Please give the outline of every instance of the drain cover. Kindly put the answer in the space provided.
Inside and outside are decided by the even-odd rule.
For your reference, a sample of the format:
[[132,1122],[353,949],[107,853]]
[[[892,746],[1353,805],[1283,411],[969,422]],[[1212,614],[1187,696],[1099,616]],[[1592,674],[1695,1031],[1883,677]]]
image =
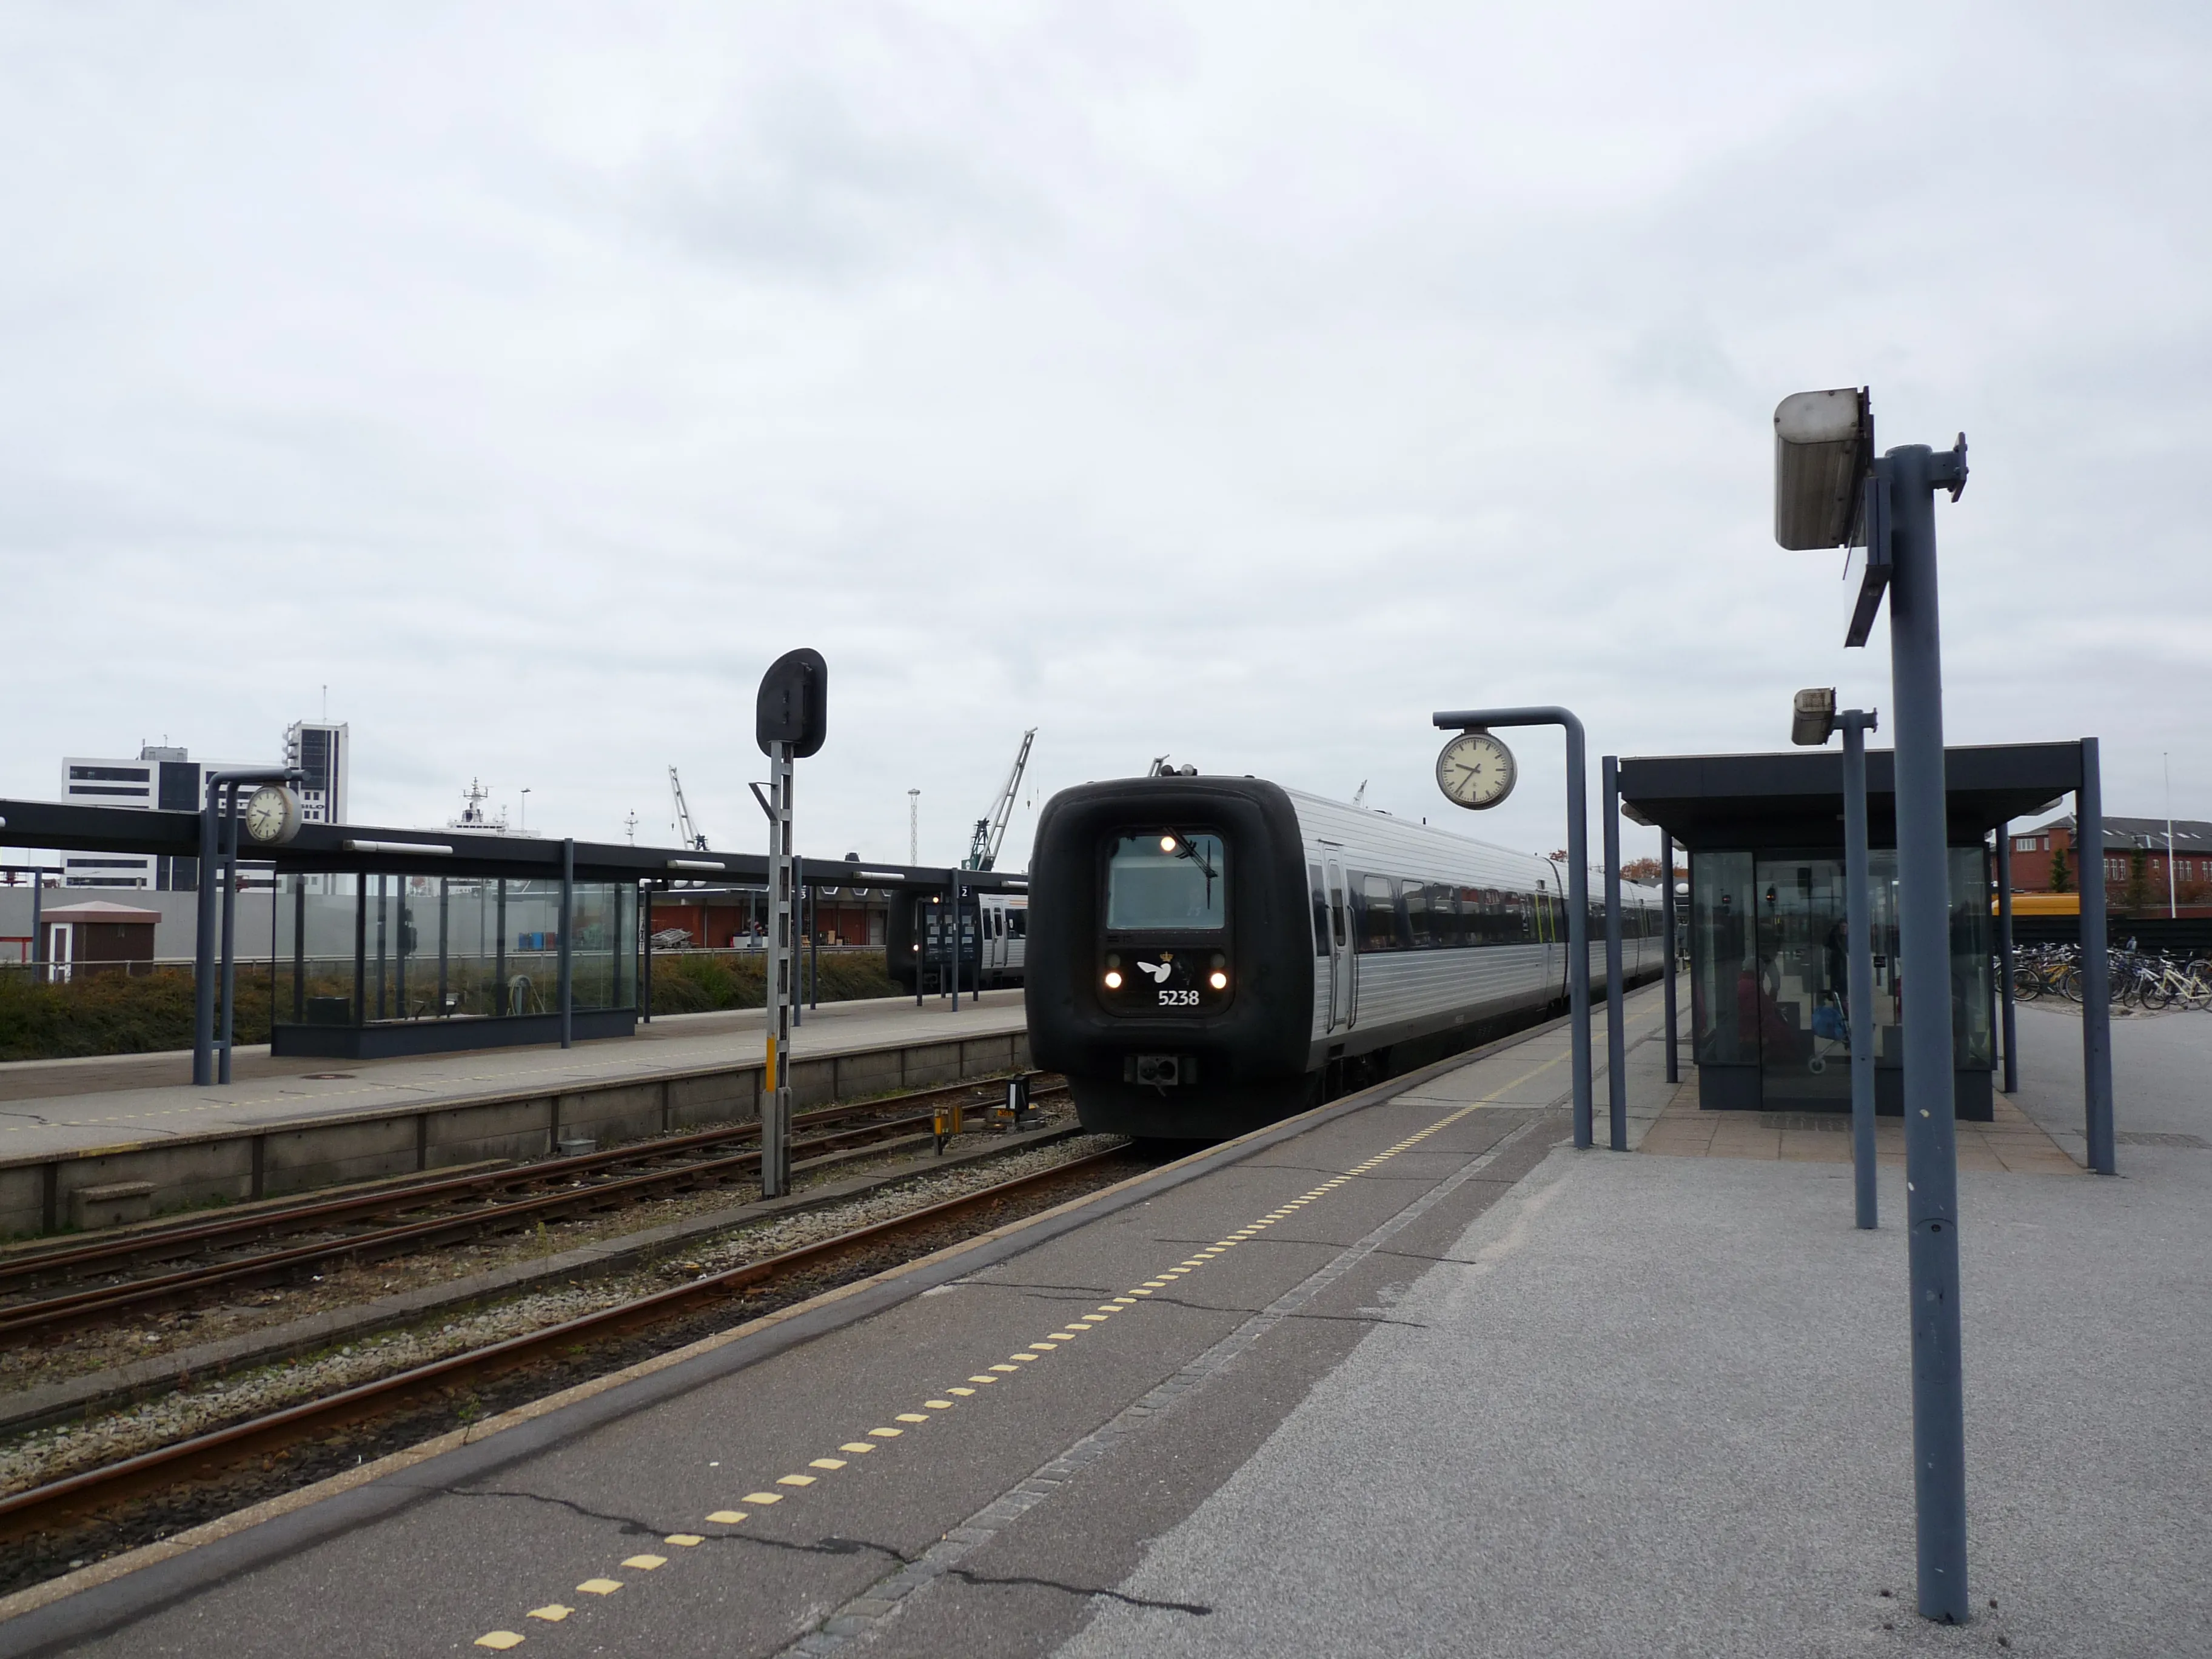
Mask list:
[[356,1074],[340,1073],[314,1073],[301,1074],[304,1079],[314,1080],[331,1080],[353,1079]]
[[2121,1131],[2115,1133],[2116,1143],[2124,1145],[2185,1147],[2212,1151],[2212,1143],[2196,1134],[2182,1133],[2135,1132]]

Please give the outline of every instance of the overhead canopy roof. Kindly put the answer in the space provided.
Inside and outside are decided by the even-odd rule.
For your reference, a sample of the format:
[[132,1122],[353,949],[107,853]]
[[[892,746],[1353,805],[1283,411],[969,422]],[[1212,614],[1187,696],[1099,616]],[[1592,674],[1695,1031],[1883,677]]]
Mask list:
[[[562,872],[562,840],[468,832],[309,823],[289,843],[274,848],[241,842],[240,860],[289,873],[373,873],[557,881]],[[198,858],[200,848],[200,817],[194,812],[0,799],[0,843],[29,848]],[[765,884],[766,855],[579,842],[574,844],[574,878],[590,883],[653,879]],[[951,872],[943,868],[818,859],[806,860],[803,874],[808,885],[945,888]],[[960,878],[966,890],[1025,890],[1028,878],[1018,872],[963,871]]]
[[[1759,754],[1622,758],[1619,767],[1623,811],[1634,821],[1667,831],[1688,848],[1840,847],[1842,839],[1842,755],[1838,748]],[[2068,743],[1955,747],[1945,751],[1948,838],[1952,845],[1974,845],[1998,825],[2047,811],[2081,783],[2081,745]],[[1879,847],[1894,846],[1893,754],[1888,749],[1868,750],[1869,843]]]

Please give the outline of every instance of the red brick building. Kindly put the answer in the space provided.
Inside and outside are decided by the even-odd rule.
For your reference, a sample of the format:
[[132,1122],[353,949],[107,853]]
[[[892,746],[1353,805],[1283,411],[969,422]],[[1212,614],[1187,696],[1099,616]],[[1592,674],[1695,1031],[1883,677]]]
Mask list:
[[[2108,905],[2115,914],[2165,915],[2168,908],[2167,823],[2163,819],[2107,817],[2105,820],[2104,878]],[[2074,845],[2075,820],[2070,815],[2012,836],[2011,867],[2014,891],[2079,891],[2081,880]],[[2182,915],[2212,915],[2212,823],[2176,819],[2172,823],[2173,896]]]

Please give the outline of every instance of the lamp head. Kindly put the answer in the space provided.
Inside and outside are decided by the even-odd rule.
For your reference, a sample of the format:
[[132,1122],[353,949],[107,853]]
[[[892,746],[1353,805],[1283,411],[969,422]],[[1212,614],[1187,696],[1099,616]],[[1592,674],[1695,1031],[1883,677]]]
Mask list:
[[1863,544],[1862,484],[1875,459],[1869,391],[1859,387],[1796,393],[1784,399],[1775,410],[1775,535],[1778,546],[1800,551]]
[[1834,688],[1817,688],[1801,690],[1793,698],[1792,743],[1801,746],[1821,746],[1826,743],[1835,729],[1836,693]]

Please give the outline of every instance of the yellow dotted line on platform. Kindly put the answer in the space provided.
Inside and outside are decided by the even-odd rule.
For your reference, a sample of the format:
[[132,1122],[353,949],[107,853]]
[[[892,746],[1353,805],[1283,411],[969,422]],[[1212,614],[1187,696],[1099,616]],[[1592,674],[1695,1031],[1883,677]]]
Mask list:
[[[804,1472],[786,1473],[736,1499],[736,1506],[712,1510],[703,1523],[722,1528],[736,1528],[757,1512],[785,1501],[923,1425],[1062,1348],[1271,1227],[1446,1128],[1480,1108],[1480,1102],[1458,1108],[1435,1122],[1269,1212],[1048,1334],[942,1391],[947,1396],[924,1399],[921,1410],[903,1412],[807,1463]],[[596,1576],[574,1586],[577,1594],[596,1597],[611,1596],[634,1581]],[[523,1632],[495,1628],[475,1638],[474,1645],[501,1651],[525,1642]],[[624,1559],[617,1569],[646,1575],[670,1564],[671,1557],[641,1553]],[[555,1601],[528,1611],[526,1618],[556,1625],[570,1617],[577,1608]],[[711,1537],[729,1537],[727,1531],[714,1534],[675,1533],[664,1538],[664,1544],[683,1551],[696,1547]]]

